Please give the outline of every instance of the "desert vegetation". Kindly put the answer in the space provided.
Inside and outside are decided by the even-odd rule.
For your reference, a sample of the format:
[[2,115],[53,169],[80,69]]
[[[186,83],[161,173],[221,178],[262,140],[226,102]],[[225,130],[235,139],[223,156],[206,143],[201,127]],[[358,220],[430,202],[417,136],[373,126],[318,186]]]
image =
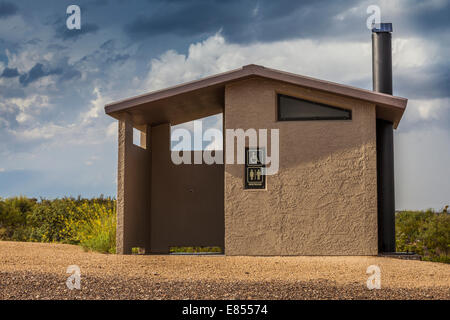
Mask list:
[[51,200],[43,199],[38,200],[24,197],[19,197],[0,199],[0,240],[6,240],[78,244],[87,250],[92,250],[107,253],[115,253],[115,240],[116,224],[115,199],[101,197],[95,199],[67,198]]
[[436,212],[430,209],[425,211],[401,211],[396,213],[396,243],[397,251],[404,252],[414,252],[422,256],[424,260],[450,263],[450,215],[446,209],[440,212]]
[[[50,200],[19,197],[0,199],[0,240],[26,241],[60,243],[77,244],[88,250],[92,250],[104,253],[115,253],[116,211],[115,213],[116,199],[101,197],[90,199],[76,198],[66,198]],[[450,263],[450,214],[445,210],[437,212],[430,209],[425,211],[400,211],[396,213],[396,231],[397,251],[404,252],[414,252],[422,255],[425,260]],[[217,248],[173,247],[170,252],[196,252],[207,251],[218,252]]]

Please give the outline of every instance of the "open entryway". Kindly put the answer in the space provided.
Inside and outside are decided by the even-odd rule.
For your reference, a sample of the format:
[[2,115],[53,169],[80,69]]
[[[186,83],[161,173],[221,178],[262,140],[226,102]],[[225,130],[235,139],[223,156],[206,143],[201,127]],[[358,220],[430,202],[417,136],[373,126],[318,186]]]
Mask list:
[[[151,253],[170,253],[171,248],[192,247],[211,247],[224,249],[224,164],[193,164],[194,157],[202,155],[207,145],[203,145],[197,150],[193,148],[188,152],[192,160],[191,164],[187,163],[175,164],[172,160],[172,153],[180,153],[176,147],[177,143],[171,140],[171,132],[174,128],[167,124],[160,124],[151,128],[151,165],[150,234],[150,241]],[[178,126],[190,131],[190,123],[185,123]],[[221,130],[222,115],[212,116],[219,120]],[[209,117],[201,120],[207,124],[204,129],[208,128]],[[222,153],[222,149],[214,152]]]

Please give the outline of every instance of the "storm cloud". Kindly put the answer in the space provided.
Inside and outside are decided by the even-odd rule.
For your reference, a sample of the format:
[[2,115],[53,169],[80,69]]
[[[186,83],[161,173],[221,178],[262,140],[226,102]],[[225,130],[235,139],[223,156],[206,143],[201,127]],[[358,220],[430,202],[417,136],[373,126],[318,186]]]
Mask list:
[[21,75],[19,79],[19,81],[22,85],[26,86],[32,82],[33,82],[43,77],[51,75],[62,74],[63,70],[61,69],[47,70],[49,69],[45,68],[43,64],[39,63],[38,63],[32,67],[27,73]]
[[18,72],[17,68],[5,68],[0,76],[0,77],[7,78],[13,78],[19,76],[19,72]]
[[[354,14],[343,19],[336,19],[337,15],[342,13],[343,1],[270,1],[261,0],[254,1],[164,1],[147,15],[140,15],[124,27],[124,31],[133,39],[146,38],[168,34],[182,36],[195,36],[211,34],[221,30],[226,39],[231,42],[241,43],[251,41],[276,41],[301,37],[332,36],[347,29],[346,35],[355,34],[355,28],[347,28],[352,24],[361,27],[356,29],[362,30],[364,25],[354,23],[358,17]],[[346,6],[351,6],[357,1],[345,1]]]
[[70,40],[75,40],[79,38],[84,35],[90,34],[91,33],[95,33],[99,30],[99,26],[95,24],[91,23],[87,23],[82,25],[81,29],[74,29],[70,30],[65,27],[65,25],[63,26],[58,26],[56,33],[56,37],[62,39],[63,41]]
[[18,8],[15,4],[8,2],[0,2],[0,19],[14,15],[18,12]]

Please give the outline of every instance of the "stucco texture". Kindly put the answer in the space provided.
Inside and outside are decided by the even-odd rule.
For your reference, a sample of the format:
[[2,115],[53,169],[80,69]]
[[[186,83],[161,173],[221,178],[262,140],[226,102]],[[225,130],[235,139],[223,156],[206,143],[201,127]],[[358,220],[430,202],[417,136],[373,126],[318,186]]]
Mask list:
[[131,253],[133,247],[140,247],[144,248],[148,251],[150,247],[149,234],[148,229],[150,216],[148,214],[150,206],[148,193],[150,192],[151,156],[150,150],[146,148],[149,140],[150,127],[146,127],[145,131],[141,136],[141,145],[140,147],[133,144],[133,127],[129,117],[125,116],[123,120],[119,121],[118,132],[118,179],[117,204],[116,252],[120,254],[127,254]]
[[[378,251],[377,244],[377,186],[376,163],[376,122],[375,105],[362,101],[262,78],[253,78],[225,86],[224,129],[279,128],[280,150],[280,167],[278,173],[267,177],[267,190],[244,190],[244,165],[225,164],[225,254],[230,255],[376,255]],[[288,95],[352,110],[352,120],[316,121],[277,121],[277,110],[276,99],[277,93]],[[270,142],[267,150],[270,156]]]

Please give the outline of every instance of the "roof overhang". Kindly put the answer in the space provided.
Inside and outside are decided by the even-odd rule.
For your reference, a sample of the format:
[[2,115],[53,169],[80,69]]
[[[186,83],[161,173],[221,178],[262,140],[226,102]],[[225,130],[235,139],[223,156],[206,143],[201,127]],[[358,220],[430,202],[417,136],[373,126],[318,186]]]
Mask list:
[[152,92],[105,105],[105,113],[119,120],[125,112],[130,115],[134,124],[138,129],[141,125],[150,124],[169,123],[173,125],[219,113],[223,111],[224,105],[224,93],[225,85],[248,78],[257,77],[267,78],[288,83],[357,99],[375,104],[377,117],[392,122],[396,129],[407,105],[407,99],[363,89],[276,70],[256,65],[247,65],[242,68],[157,91]]

